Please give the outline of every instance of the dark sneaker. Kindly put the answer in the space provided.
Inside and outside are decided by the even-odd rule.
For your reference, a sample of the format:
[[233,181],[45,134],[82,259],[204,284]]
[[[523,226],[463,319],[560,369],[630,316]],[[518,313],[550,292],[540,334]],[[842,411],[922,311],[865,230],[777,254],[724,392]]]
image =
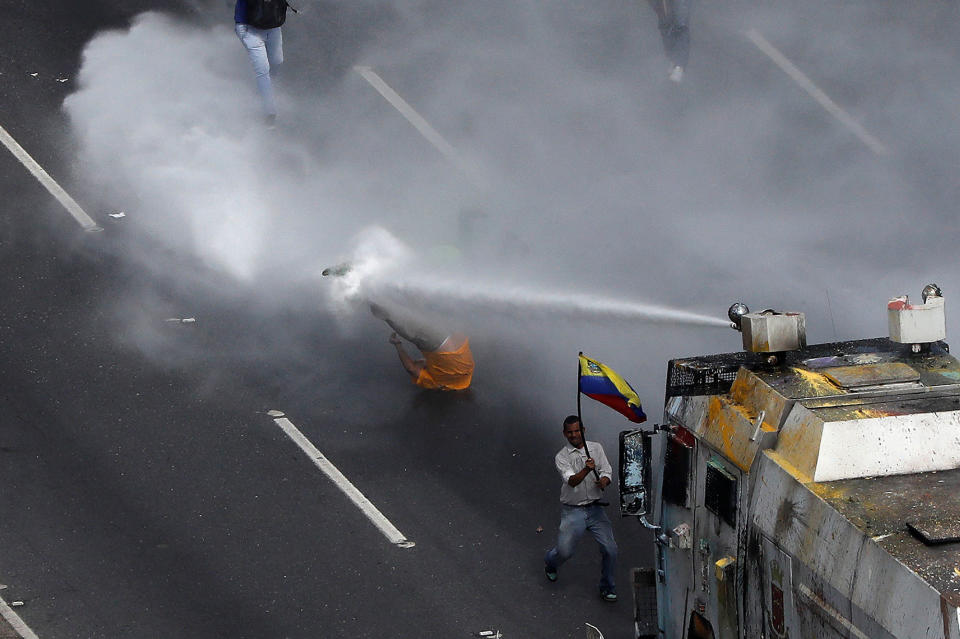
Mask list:
[[551,570],[549,567],[545,566],[545,574],[547,578],[551,583],[557,581],[558,576],[556,570]]
[[351,270],[352,266],[349,262],[346,262],[330,267],[324,269],[321,273],[322,276],[342,276],[347,274]]
[[616,593],[610,590],[602,589],[600,592],[600,596],[604,601],[611,602],[616,602],[618,598]]

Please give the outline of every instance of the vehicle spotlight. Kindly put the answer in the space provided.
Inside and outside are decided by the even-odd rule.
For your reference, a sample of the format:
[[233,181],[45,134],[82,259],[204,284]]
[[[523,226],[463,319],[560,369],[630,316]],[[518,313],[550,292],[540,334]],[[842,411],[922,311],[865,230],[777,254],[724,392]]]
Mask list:
[[922,300],[925,304],[928,298],[929,297],[942,297],[942,292],[938,285],[934,283],[930,283],[923,288],[922,293]]
[[741,330],[741,320],[742,316],[750,312],[748,307],[743,302],[736,302],[729,307],[728,312],[728,317],[732,323],[731,327],[739,331]]

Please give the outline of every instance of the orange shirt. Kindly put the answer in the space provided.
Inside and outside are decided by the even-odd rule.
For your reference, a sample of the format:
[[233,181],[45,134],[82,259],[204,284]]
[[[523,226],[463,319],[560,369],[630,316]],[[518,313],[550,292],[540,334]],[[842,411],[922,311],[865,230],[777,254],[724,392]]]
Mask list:
[[466,337],[460,346],[452,351],[432,351],[423,353],[425,362],[423,368],[415,381],[416,385],[426,389],[455,390],[463,390],[470,386],[475,365],[468,341]]

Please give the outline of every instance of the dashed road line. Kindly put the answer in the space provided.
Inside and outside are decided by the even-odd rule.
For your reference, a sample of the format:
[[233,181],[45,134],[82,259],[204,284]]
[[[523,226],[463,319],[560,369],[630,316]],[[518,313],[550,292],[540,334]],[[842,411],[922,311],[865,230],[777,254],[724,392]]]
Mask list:
[[395,91],[369,66],[355,66],[354,70],[359,74],[390,104],[408,120],[427,141],[456,166],[478,187],[483,186],[483,181],[475,167],[466,162],[456,149],[407,102]]
[[855,135],[872,151],[879,156],[889,156],[890,152],[884,145],[818,87],[780,51],[755,29],[751,29],[746,32],[747,38],[762,52],[766,55],[829,113],[836,118]]
[[273,420],[303,451],[319,469],[331,479],[335,484],[381,532],[391,543],[401,548],[409,548],[414,546],[415,542],[409,540],[339,471],[303,434],[296,426],[285,417],[281,417]]
[[38,637],[1,597],[0,599],[0,616],[9,623],[16,632],[24,639],[39,639]]
[[25,168],[55,197],[80,225],[85,231],[98,231],[103,230],[77,203],[0,124],[0,140]]

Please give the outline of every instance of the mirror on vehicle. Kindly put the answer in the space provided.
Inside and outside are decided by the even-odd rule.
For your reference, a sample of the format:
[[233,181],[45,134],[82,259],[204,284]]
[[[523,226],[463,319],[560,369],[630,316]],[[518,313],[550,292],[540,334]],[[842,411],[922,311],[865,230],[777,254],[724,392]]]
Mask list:
[[642,516],[648,514],[648,501],[650,477],[650,454],[652,437],[651,433],[640,430],[621,431],[619,438],[619,475],[621,511],[621,516]]

